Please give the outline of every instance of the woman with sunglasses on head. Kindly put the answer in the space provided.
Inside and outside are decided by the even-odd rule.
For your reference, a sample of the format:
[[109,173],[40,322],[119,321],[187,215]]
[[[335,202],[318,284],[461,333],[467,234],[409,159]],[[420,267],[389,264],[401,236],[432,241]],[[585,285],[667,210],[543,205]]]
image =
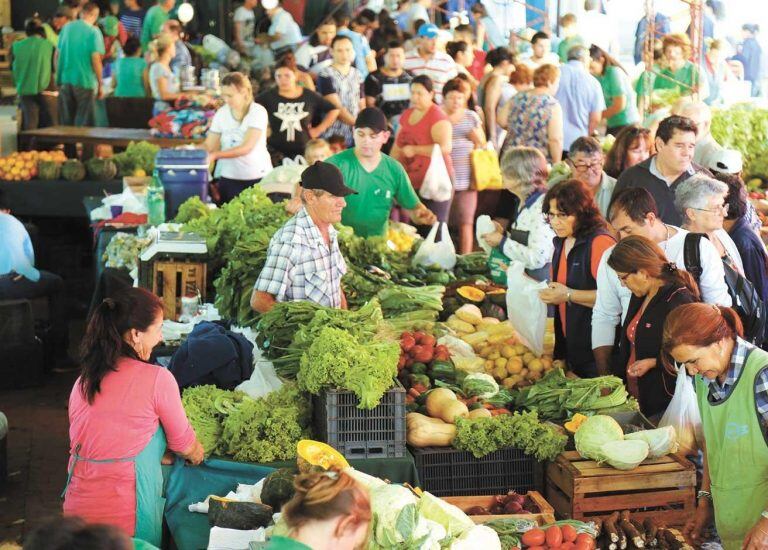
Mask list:
[[294,482],[295,496],[282,507],[282,516],[265,550],[354,550],[365,547],[372,515],[369,498],[366,490],[362,487],[347,473],[332,470],[325,472],[321,472],[297,476]]
[[724,228],[724,221],[728,211],[728,205],[725,200],[728,193],[728,185],[703,174],[695,174],[678,185],[675,191],[675,206],[682,216],[683,220],[683,228],[692,233],[698,233],[705,234],[715,247],[726,265],[743,275],[744,271],[741,257],[735,244]]
[[685,304],[670,312],[664,327],[662,349],[666,363],[674,361],[683,365],[694,380],[703,430],[704,470],[695,514],[682,533],[696,545],[702,542],[701,532],[714,521],[724,550],[759,550],[768,548],[768,401],[768,353],[742,340],[743,328],[738,315],[731,309],[705,304]]
[[607,155],[604,170],[610,177],[617,178],[627,169],[649,158],[653,152],[653,142],[651,138],[650,130],[636,125],[630,125],[621,129],[616,136],[616,140]]
[[658,359],[662,338],[664,322],[669,313],[680,305],[699,301],[699,289],[692,276],[668,260],[664,252],[657,244],[642,236],[627,236],[616,245],[606,263],[615,271],[622,285],[630,290],[632,294],[621,332],[618,350],[618,358],[613,371],[627,383],[630,393],[639,401],[642,412],[653,421],[665,411],[675,390],[675,378],[666,372]]
[[591,345],[591,321],[597,286],[596,281],[598,266],[603,255],[615,242],[587,186],[578,180],[571,179],[554,185],[545,195],[542,208],[555,234],[553,259],[551,265],[551,281],[547,289],[540,291],[540,298],[544,303],[558,306],[555,310],[555,346],[554,355],[556,359],[565,359],[569,370],[584,378],[596,377],[598,373]]

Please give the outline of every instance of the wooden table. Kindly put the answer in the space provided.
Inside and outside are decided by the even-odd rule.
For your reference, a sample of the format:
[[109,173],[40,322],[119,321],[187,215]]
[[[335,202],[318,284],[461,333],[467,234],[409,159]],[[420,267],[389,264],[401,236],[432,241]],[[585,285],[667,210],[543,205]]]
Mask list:
[[146,141],[162,147],[174,147],[185,144],[202,143],[203,139],[167,138],[153,136],[148,129],[134,129],[99,127],[53,126],[45,128],[24,131],[19,134],[20,145],[34,149],[37,143],[70,144],[75,144],[79,143],[92,145],[106,143],[118,147],[127,147],[130,142]]

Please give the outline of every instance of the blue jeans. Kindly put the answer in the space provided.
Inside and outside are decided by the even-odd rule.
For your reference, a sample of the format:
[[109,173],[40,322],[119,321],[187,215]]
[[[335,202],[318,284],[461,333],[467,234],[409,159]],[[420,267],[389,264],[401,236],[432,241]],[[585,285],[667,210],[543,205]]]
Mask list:
[[95,100],[96,92],[92,89],[83,88],[64,83],[59,90],[58,104],[59,116],[59,123],[62,125],[77,126],[93,126],[94,122]]

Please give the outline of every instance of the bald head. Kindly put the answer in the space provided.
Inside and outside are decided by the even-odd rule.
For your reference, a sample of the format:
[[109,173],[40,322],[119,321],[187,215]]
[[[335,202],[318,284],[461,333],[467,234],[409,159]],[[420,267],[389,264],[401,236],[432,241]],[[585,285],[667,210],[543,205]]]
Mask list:
[[682,100],[676,104],[672,111],[674,115],[683,116],[688,118],[694,121],[698,129],[697,138],[697,142],[708,136],[710,132],[712,117],[712,113],[710,107],[705,103],[701,101],[693,101],[689,99]]

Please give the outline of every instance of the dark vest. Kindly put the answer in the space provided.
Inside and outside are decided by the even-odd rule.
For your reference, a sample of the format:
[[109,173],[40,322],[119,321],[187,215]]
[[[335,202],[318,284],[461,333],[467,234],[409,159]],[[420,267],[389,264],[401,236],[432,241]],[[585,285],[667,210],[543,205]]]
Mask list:
[[[555,310],[555,345],[554,358],[565,359],[569,368],[579,376],[587,378],[598,376],[591,341],[592,308],[569,302],[566,306],[566,327],[567,333],[563,333],[559,306]],[[591,272],[591,253],[593,239],[600,235],[610,235],[606,231],[600,230],[588,236],[577,238],[575,243],[567,258],[567,272],[566,287],[576,290],[596,290],[597,286],[596,281]],[[554,253],[552,263],[553,281],[557,281],[561,257],[564,247],[565,239],[554,237]]]

